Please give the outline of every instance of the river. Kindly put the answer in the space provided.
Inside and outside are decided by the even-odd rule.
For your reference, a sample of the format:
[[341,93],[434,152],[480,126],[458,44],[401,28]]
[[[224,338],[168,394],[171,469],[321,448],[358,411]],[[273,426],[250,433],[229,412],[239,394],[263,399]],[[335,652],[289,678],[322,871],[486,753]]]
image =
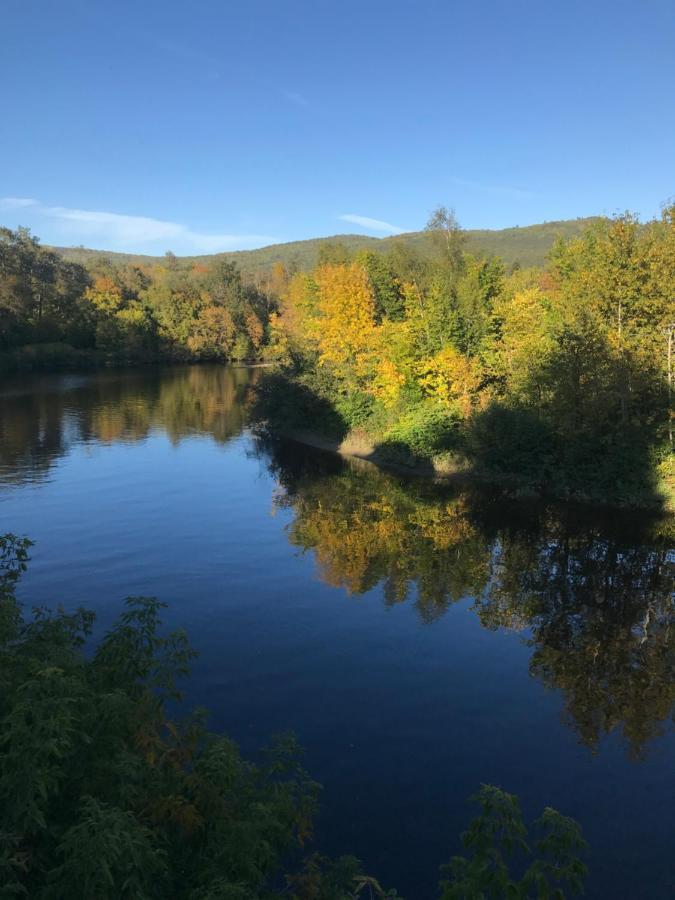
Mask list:
[[662,898],[675,896],[675,797],[673,524],[642,516],[500,500],[490,489],[444,488],[291,444],[256,436],[247,426],[247,397],[259,372],[255,369],[197,366],[8,378],[0,385],[0,528],[35,540],[30,568],[19,584],[19,598],[29,605],[88,606],[96,611],[99,631],[112,623],[128,594],[156,595],[167,603],[165,624],[185,627],[199,655],[187,686],[188,701],[209,707],[211,728],[225,730],[251,755],[275,732],[292,728],[306,750],[305,767],[324,785],[315,846],[327,854],[354,853],[370,872],[411,900],[434,898],[439,866],[460,850],[459,835],[473,812],[468,799],[484,781],[518,794],[529,821],[548,804],[579,820],[590,845],[588,897]]

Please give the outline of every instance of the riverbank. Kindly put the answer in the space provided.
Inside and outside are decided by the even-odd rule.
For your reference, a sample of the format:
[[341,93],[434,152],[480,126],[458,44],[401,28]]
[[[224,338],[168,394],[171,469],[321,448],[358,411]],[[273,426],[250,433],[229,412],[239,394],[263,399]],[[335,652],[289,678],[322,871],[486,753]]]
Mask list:
[[515,498],[539,498],[543,500],[569,501],[599,508],[633,509],[637,511],[657,511],[670,516],[675,515],[675,499],[665,494],[666,486],[664,486],[664,500],[642,504],[622,504],[602,503],[579,495],[569,496],[546,490],[543,486],[537,489],[512,477],[497,477],[475,469],[460,460],[445,456],[430,460],[412,460],[407,464],[393,459],[364,431],[349,432],[344,438],[337,438],[304,429],[274,429],[274,433],[286,440],[326,452],[333,453],[345,459],[368,463],[379,469],[413,478],[425,479],[443,485],[463,485],[474,484],[493,485],[506,495]]
[[[84,349],[60,342],[29,344],[0,353],[0,374],[42,373],[47,374],[68,371],[89,371],[101,368],[135,368],[139,366],[169,364],[175,365],[208,363],[212,364],[215,360],[182,358],[160,353],[142,356],[126,356],[113,354],[90,348]],[[274,364],[265,361],[255,360],[239,360],[235,361],[221,360],[222,365],[242,366],[249,368],[266,368]]]
[[417,477],[422,477],[445,482],[454,481],[458,482],[479,479],[477,474],[457,461],[445,458],[427,461],[411,458],[409,463],[393,460],[366,432],[357,430],[350,432],[343,438],[337,438],[304,429],[285,429],[276,432],[286,439],[317,449],[338,454],[345,458],[362,460],[380,468]]
[[257,386],[252,419],[274,434],[347,457],[365,460],[383,469],[444,482],[481,481],[512,497],[534,497],[579,502],[593,506],[675,513],[675,488],[669,456],[659,458],[644,441],[632,433],[624,443],[604,439],[602,435],[581,434],[571,442],[529,410],[515,409],[496,404],[472,419],[461,421],[426,403],[386,417],[364,414],[319,391],[309,379],[292,379],[277,372],[265,376]]

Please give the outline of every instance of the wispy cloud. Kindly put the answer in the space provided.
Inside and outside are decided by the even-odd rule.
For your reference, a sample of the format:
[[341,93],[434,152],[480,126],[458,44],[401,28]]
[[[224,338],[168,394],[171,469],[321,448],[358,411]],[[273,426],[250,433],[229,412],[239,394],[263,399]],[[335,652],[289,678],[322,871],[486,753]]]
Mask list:
[[293,104],[298,106],[305,107],[309,106],[309,102],[307,98],[300,93],[295,91],[283,90],[282,95],[287,100]]
[[353,214],[341,214],[338,218],[344,221],[356,224],[368,230],[384,233],[393,234],[401,234],[405,230],[388,222],[369,217]]
[[536,195],[534,192],[509,185],[502,185],[490,183],[478,182],[473,180],[456,177],[451,177],[450,180],[455,185],[487,193],[501,195],[511,197],[515,199],[533,199]]
[[94,245],[100,248],[131,252],[145,250],[170,249],[185,253],[215,252],[229,250],[250,249],[274,242],[274,238],[265,235],[251,234],[207,233],[195,231],[180,223],[141,216],[126,215],[112,212],[43,205],[40,201],[30,198],[8,198],[0,198],[0,210],[25,210],[26,216],[30,216],[30,225],[38,231],[46,224],[54,235],[49,237],[50,242],[62,241]]
[[19,209],[37,205],[37,201],[31,198],[25,198],[8,197],[0,199],[0,205],[5,209]]

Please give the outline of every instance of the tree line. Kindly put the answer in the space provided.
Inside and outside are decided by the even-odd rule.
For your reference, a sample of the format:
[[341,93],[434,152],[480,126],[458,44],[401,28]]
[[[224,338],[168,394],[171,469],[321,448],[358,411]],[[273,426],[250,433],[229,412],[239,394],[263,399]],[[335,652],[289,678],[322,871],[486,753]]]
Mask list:
[[6,367],[20,364],[46,367],[91,362],[135,363],[163,359],[179,361],[208,359],[227,360],[249,360],[259,358],[265,341],[272,295],[243,280],[235,264],[217,257],[210,263],[182,264],[171,254],[153,265],[114,264],[103,257],[94,257],[87,267],[66,260],[56,252],[44,247],[26,229],[10,230],[0,228],[0,353]]

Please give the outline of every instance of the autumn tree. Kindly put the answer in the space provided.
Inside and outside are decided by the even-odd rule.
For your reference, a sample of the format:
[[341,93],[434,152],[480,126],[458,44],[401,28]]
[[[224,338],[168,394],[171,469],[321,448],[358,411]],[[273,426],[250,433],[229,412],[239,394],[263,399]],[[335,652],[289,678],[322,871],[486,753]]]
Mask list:
[[187,340],[187,347],[199,356],[206,358],[228,358],[233,348],[236,335],[236,329],[232,315],[228,309],[222,306],[212,304],[202,308],[192,328],[191,333]]
[[354,263],[347,266],[329,265],[322,266],[316,271],[315,276],[318,292],[317,316],[311,323],[313,335],[319,346],[319,365],[331,364],[339,376],[348,381],[357,382],[365,378],[372,369],[376,337],[375,308],[375,298],[366,272],[359,264]]
[[98,276],[91,287],[87,289],[84,295],[85,299],[93,306],[96,311],[105,315],[113,315],[121,309],[123,305],[123,298],[122,291],[110,276]]
[[422,360],[418,366],[419,382],[425,394],[447,409],[457,410],[464,419],[470,415],[478,401],[483,375],[481,366],[475,359],[465,356],[451,346],[447,346],[432,357]]
[[563,321],[563,312],[559,302],[546,295],[536,286],[502,295],[494,305],[493,312],[498,339],[488,355],[492,365],[491,373],[501,384],[501,388],[511,396],[525,401],[542,402],[545,386],[544,371],[548,360],[556,345],[555,333]]

